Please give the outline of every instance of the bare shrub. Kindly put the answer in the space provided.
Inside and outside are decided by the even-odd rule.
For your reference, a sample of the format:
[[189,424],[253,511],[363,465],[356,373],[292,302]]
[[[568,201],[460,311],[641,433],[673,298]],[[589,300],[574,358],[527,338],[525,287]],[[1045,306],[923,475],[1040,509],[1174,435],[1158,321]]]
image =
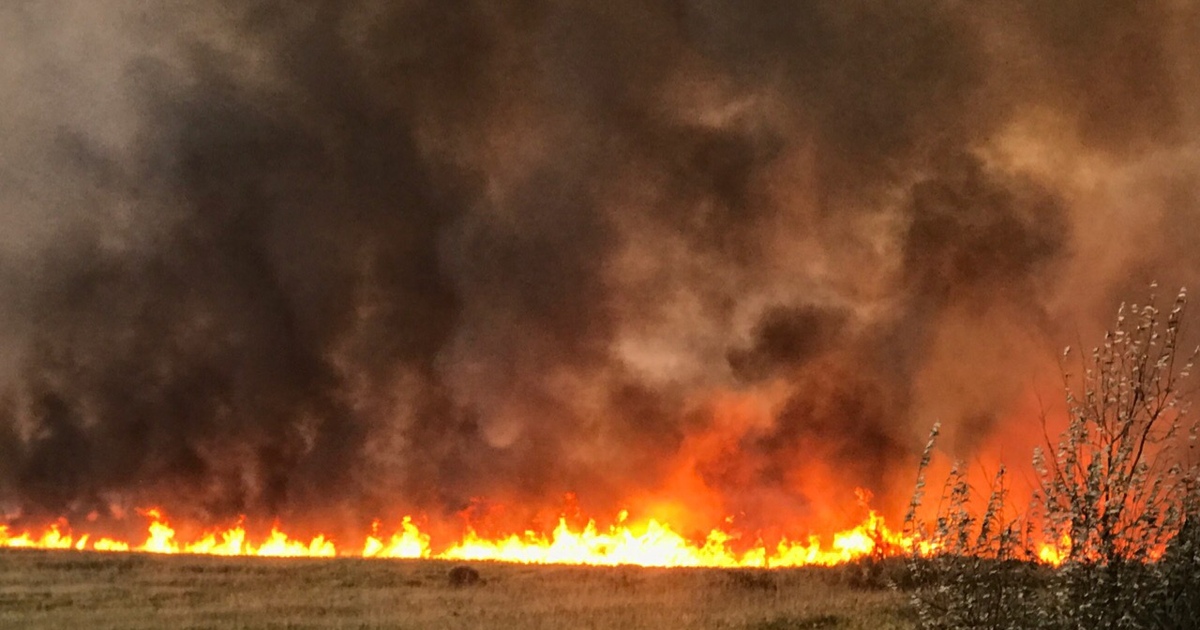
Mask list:
[[1064,369],[1070,423],[1055,445],[1047,444],[1052,459],[1037,450],[1033,463],[1041,480],[1038,501],[1044,512],[1044,535],[1048,540],[1063,541],[1065,559],[1055,591],[1054,614],[1062,625],[1097,628],[1134,628],[1157,627],[1155,620],[1173,594],[1166,593],[1177,559],[1164,556],[1171,541],[1179,537],[1190,514],[1196,514],[1197,464],[1193,450],[1199,426],[1188,417],[1182,386],[1193,366],[1197,352],[1180,353],[1180,338],[1187,294],[1181,290],[1165,318],[1152,297],[1146,306],[1121,306],[1115,328],[1105,336],[1104,343],[1081,361],[1082,374],[1077,385]]
[[[1200,525],[1200,470],[1196,449],[1200,425],[1189,418],[1183,387],[1198,352],[1180,352],[1180,340],[1187,293],[1181,291],[1165,316],[1151,299],[1147,305],[1121,306],[1114,329],[1080,364],[1083,373],[1077,380],[1063,368],[1069,424],[1057,440],[1034,452],[1033,462],[1040,484],[1029,510],[1021,516],[1006,516],[1006,473],[1002,467],[989,487],[982,512],[969,504],[973,491],[960,464],[955,466],[945,484],[932,528],[915,517],[924,497],[925,473],[937,434],[936,425],[920,462],[917,484],[906,519],[906,527],[926,545],[926,557],[911,564],[919,585],[912,598],[924,628],[1192,628],[1200,617]],[[1036,565],[1036,539],[1058,543],[1063,565],[1054,572]]]
[[1115,328],[1083,364],[1082,385],[1072,386],[1070,373],[1064,370],[1070,421],[1048,460],[1039,448],[1034,454],[1034,465],[1041,479],[1040,502],[1045,509],[1046,534],[1053,540],[1068,539],[1067,560],[1105,565],[1129,561],[1148,561],[1157,558],[1182,525],[1190,481],[1196,479],[1196,469],[1178,449],[1197,436],[1197,423],[1185,423],[1187,407],[1179,389],[1193,367],[1195,352],[1181,358],[1177,349],[1187,293],[1180,292],[1165,321],[1152,299],[1146,306],[1120,307]]
[[1169,543],[1165,556],[1157,566],[1161,586],[1156,593],[1156,605],[1148,611],[1147,618],[1152,627],[1168,630],[1182,630],[1195,627],[1200,621],[1200,522],[1193,513],[1185,522],[1178,535]]

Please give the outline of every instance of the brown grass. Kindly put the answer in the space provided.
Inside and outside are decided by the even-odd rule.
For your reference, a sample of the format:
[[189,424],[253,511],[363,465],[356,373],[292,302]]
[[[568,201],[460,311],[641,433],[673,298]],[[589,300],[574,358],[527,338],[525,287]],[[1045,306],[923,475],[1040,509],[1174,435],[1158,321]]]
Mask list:
[[454,564],[440,561],[247,559],[0,550],[0,628],[168,628],[175,630],[190,628],[511,628],[754,628],[758,629],[833,628],[911,628],[903,608],[904,596],[886,590],[858,591],[839,584],[835,570],[807,569],[748,574],[714,570],[532,566],[472,563],[485,582],[469,588],[453,588],[447,577]]

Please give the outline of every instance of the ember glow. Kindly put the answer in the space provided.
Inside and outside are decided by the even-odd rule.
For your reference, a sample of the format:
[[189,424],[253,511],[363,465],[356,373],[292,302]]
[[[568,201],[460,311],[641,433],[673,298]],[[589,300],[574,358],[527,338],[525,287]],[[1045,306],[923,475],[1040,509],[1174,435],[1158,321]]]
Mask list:
[[872,556],[888,556],[911,553],[916,549],[926,554],[930,550],[889,527],[882,518],[872,510],[861,524],[828,537],[814,535],[798,540],[783,539],[770,546],[758,540],[749,545],[738,544],[741,535],[721,529],[713,529],[701,541],[685,537],[666,523],[651,519],[635,524],[623,511],[612,526],[600,527],[591,519],[583,528],[571,528],[564,516],[549,534],[532,531],[497,537],[483,537],[469,527],[460,539],[435,549],[430,536],[419,529],[412,517],[405,517],[390,535],[378,520],[361,542],[357,540],[335,541],[321,534],[307,540],[292,537],[277,524],[263,540],[251,540],[241,522],[226,529],[208,532],[194,540],[180,540],[168,516],[156,508],[139,511],[148,522],[145,539],[141,541],[100,538],[74,531],[66,522],[53,523],[41,531],[14,532],[0,525],[0,548],[209,555],[213,556],[419,558],[510,562],[531,564],[628,565],[663,567],[763,567],[828,566]]

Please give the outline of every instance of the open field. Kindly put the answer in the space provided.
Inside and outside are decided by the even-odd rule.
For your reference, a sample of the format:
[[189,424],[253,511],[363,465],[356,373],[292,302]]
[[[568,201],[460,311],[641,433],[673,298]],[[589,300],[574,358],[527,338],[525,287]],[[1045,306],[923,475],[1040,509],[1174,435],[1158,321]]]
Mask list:
[[717,570],[577,567],[474,564],[485,583],[458,587],[450,585],[447,575],[454,564],[440,561],[256,559],[0,550],[0,628],[173,628],[513,628],[749,628],[781,630],[788,628],[910,628],[903,595],[885,590],[855,590],[844,585],[838,569],[806,569],[748,573]]

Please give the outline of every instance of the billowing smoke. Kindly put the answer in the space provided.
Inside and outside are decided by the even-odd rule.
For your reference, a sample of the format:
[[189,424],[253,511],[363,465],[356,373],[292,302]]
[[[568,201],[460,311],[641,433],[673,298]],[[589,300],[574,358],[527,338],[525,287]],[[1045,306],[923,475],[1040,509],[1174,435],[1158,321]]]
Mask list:
[[543,507],[572,491],[593,507],[678,508],[766,524],[830,516],[829,496],[851,503],[856,485],[890,497],[929,424],[943,422],[959,455],[970,456],[1015,417],[1062,345],[1093,335],[1119,300],[1143,298],[1150,279],[1174,287],[1200,279],[1200,5],[1181,0],[964,3],[785,0],[538,1],[436,0],[215,1],[151,8],[132,0],[21,1],[0,7],[0,401],[0,506],[6,516],[111,514],[152,504],[205,519],[240,514],[361,520],[401,509],[451,514],[479,499]]

